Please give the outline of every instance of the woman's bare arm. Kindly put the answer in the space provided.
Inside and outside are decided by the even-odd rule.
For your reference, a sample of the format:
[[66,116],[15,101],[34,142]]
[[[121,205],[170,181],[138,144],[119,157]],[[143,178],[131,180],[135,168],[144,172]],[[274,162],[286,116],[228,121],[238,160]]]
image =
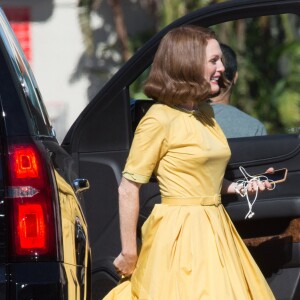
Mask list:
[[139,191],[141,184],[128,180],[123,177],[121,183],[119,187],[119,203],[120,225],[120,229],[122,249],[121,252],[114,262],[114,265],[119,275],[130,276],[132,273],[135,267],[137,259],[137,246],[136,235],[137,223],[139,211]]

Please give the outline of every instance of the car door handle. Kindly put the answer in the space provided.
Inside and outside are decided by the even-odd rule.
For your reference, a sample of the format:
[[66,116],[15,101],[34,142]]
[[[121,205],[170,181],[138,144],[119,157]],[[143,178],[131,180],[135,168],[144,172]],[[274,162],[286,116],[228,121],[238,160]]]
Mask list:
[[73,181],[73,186],[75,190],[76,193],[79,193],[84,191],[90,188],[90,185],[88,180],[83,178],[78,178]]

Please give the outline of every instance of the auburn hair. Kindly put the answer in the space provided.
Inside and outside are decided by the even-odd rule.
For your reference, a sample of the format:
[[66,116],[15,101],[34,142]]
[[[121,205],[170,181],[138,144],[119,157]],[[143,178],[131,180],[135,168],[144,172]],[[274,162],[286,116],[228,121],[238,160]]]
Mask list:
[[190,101],[197,103],[207,100],[211,92],[210,85],[204,77],[204,64],[206,57],[206,47],[209,39],[217,39],[215,34],[211,29],[190,25],[185,25],[180,27],[170,30],[162,39],[154,58],[149,76],[144,85],[144,91],[147,96],[153,99],[171,106],[179,104],[183,104]]

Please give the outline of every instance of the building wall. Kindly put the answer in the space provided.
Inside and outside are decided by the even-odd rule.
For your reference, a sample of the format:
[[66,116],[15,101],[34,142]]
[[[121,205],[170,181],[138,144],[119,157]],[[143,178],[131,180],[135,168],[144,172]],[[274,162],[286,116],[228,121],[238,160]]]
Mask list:
[[84,49],[77,19],[77,7],[75,1],[66,0],[55,1],[53,12],[49,18],[44,22],[34,22],[32,28],[32,35],[33,59],[32,63],[33,71],[39,84],[49,114],[56,130],[58,139],[62,140],[67,130],[75,120],[87,103],[87,96],[86,92],[88,85],[88,79],[84,76],[75,81],[71,80]]

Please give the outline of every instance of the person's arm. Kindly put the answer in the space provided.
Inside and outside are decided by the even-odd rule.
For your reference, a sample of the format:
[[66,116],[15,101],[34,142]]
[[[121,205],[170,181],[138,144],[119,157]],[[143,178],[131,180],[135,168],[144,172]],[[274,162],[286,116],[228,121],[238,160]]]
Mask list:
[[[236,191],[242,188],[242,186],[237,186],[236,182],[232,182],[224,178],[221,191],[221,194],[234,194],[238,192]],[[268,189],[272,188],[272,184],[268,181],[260,182],[253,181],[252,183],[247,185],[248,192],[251,193],[255,192],[258,187],[259,189],[259,191],[265,191],[263,190]],[[266,173],[272,173],[274,172],[274,168],[271,167],[266,170]]]
[[136,233],[137,223],[139,211],[139,191],[141,184],[128,180],[123,177],[121,183],[119,187],[119,203],[120,225],[121,242],[122,248],[121,252],[118,257],[114,261],[114,265],[119,275],[130,276],[134,270],[136,265],[137,259],[137,248]]
[[226,179],[224,179],[223,182],[221,192],[221,194],[234,194],[237,192],[235,191],[236,183],[234,182],[232,182]]

